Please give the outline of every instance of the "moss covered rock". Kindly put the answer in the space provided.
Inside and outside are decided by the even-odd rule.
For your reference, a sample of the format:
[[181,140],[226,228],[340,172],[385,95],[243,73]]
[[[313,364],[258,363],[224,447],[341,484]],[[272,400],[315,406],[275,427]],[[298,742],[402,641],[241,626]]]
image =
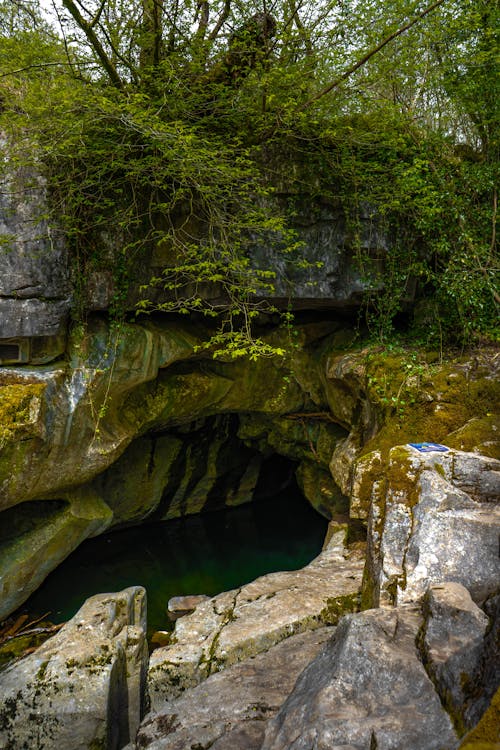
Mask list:
[[368,532],[369,540],[367,565],[364,583],[364,605],[369,607],[415,601],[424,593],[428,585],[446,580],[460,583],[467,587],[475,600],[480,600],[496,589],[500,575],[500,561],[498,557],[498,535],[500,531],[500,462],[476,454],[457,451],[422,453],[408,446],[397,446],[390,451],[388,464],[383,474],[372,486]]
[[437,356],[421,350],[386,350],[370,347],[345,355],[337,354],[326,363],[326,378],[328,398],[332,414],[351,429],[349,438],[335,450],[330,466],[331,473],[345,494],[352,494],[351,512],[353,517],[367,519],[372,485],[387,466],[389,452],[394,446],[411,442],[436,442],[493,457],[500,456],[500,386],[497,351],[486,349],[464,356],[456,356],[440,363]]
[[138,587],[133,587],[116,594],[101,594],[89,599],[74,617],[54,636],[33,653],[0,673],[0,745],[7,750],[22,748],[112,748],[123,747],[134,738],[145,706],[145,678],[147,655],[145,636],[145,591]]
[[477,726],[466,735],[459,747],[459,750],[499,750],[500,746],[500,687],[493,698],[490,705],[484,713]]

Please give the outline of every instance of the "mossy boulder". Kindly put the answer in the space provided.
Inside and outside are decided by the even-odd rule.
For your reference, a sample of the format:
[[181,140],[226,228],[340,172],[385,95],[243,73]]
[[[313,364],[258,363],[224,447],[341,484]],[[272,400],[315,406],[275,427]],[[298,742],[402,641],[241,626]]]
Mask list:
[[336,353],[326,364],[326,391],[332,413],[339,422],[348,425],[350,436],[334,452],[330,465],[332,475],[345,494],[352,494],[351,512],[353,517],[367,519],[372,484],[387,466],[389,451],[396,445],[412,442],[438,442],[493,457],[500,456],[500,416],[498,410],[500,399],[500,380],[498,376],[498,359],[496,350],[485,349],[439,362],[438,355],[415,349],[386,350],[375,347],[366,348],[344,355]]
[[44,747],[48,750],[63,748],[121,748],[134,738],[145,707],[145,679],[147,659],[145,609],[145,591],[139,587],[132,587],[116,594],[100,594],[88,600],[74,617],[56,634],[32,654],[13,664],[0,673],[0,745],[7,750]]
[[41,397],[46,386],[42,383],[32,382],[25,382],[9,383],[8,378],[2,378],[0,372],[0,448],[8,442],[21,438],[25,439],[34,436],[38,436],[39,432],[37,428],[39,423],[38,419],[42,401]]
[[460,583],[468,588],[475,600],[480,600],[496,589],[500,574],[500,561],[498,557],[498,535],[500,531],[500,462],[475,454],[456,451],[421,453],[408,446],[397,446],[390,451],[388,463],[382,475],[372,486],[368,533],[368,555],[364,581],[364,606],[392,605],[418,599],[430,584],[447,580]]
[[460,745],[458,750],[497,750],[500,746],[500,687],[493,697],[490,705],[485,712],[476,727],[467,734]]

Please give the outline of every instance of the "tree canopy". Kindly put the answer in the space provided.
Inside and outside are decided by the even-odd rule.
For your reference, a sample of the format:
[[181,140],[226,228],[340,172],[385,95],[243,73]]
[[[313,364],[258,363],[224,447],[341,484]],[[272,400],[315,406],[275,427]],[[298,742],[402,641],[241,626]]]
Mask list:
[[[116,237],[111,264],[118,278],[144,246],[159,245],[170,260],[158,280],[171,295],[162,308],[183,313],[197,310],[222,320],[221,336],[236,354],[260,351],[250,332],[259,299],[272,294],[273,269],[255,269],[250,261],[252,243],[279,241],[282,253],[298,252],[294,236],[288,232],[286,210],[279,215],[272,200],[273,176],[266,155],[286,147],[298,162],[314,164],[318,180],[307,189],[341,203],[355,234],[361,204],[369,206],[395,239],[381,271],[387,293],[367,299],[367,315],[381,335],[386,335],[402,305],[410,278],[418,281],[420,292],[436,309],[434,334],[465,336],[494,328],[498,310],[496,238],[499,131],[497,56],[498,44],[498,6],[490,0],[436,0],[432,2],[333,0],[174,0],[52,0],[46,15],[35,0],[0,1],[0,87],[2,131],[11,135],[10,159],[24,160],[33,152],[51,187],[51,208],[67,232],[76,264],[83,275],[92,264],[109,263],[109,245],[102,238]],[[210,303],[203,291],[208,283],[221,287],[216,303]],[[154,309],[146,291],[142,311]],[[360,269],[371,264],[359,249]]]

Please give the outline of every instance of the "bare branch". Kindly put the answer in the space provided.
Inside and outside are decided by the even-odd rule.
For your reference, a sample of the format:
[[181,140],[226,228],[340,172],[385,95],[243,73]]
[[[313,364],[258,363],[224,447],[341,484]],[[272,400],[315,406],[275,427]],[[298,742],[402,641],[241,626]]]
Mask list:
[[212,43],[216,39],[222,27],[229,16],[231,8],[231,0],[226,0],[222,11],[218,18],[216,23],[209,36],[209,39]]
[[359,60],[327,86],[317,93],[297,109],[302,111],[307,109],[320,99],[338,87],[355,72],[370,60],[376,54],[380,51],[393,40],[408,30],[423,18],[440,6],[446,0],[437,0],[419,13],[411,20],[386,37],[375,47],[370,50]]
[[75,71],[71,58],[70,52],[70,48],[68,42],[64,24],[62,21],[60,10],[56,4],[55,0],[52,0],[52,8],[57,18],[59,23],[59,27],[62,34],[63,41],[67,62],[71,70],[76,77],[81,77],[80,74]]
[[119,89],[123,89],[124,85],[115,67],[106,53],[100,41],[90,23],[86,21],[80,12],[77,6],[73,0],[62,0],[63,4],[87,38],[91,46],[109,77],[113,85]]
[[101,0],[101,3],[90,23],[90,28],[94,28],[99,21],[100,17],[105,6],[106,0]]
[[[49,62],[36,64],[32,64],[24,67],[9,71],[5,73],[0,74],[0,78],[8,77],[8,76],[17,74],[26,71],[36,69],[42,69],[50,67],[60,66],[65,67],[69,67],[73,70],[73,66],[71,62],[65,62],[59,61],[57,62]],[[95,65],[95,63],[81,63],[82,65],[91,66]]]
[[106,29],[101,26],[101,31],[116,59],[123,63],[125,67],[129,69],[135,82],[137,82],[138,78],[136,68],[132,65],[131,60],[132,58],[128,59],[122,55],[116,47]]

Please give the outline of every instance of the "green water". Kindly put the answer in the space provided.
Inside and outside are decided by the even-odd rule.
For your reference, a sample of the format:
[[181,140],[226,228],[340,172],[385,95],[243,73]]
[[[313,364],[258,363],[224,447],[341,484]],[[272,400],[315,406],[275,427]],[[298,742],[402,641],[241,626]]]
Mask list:
[[88,596],[98,593],[119,590],[134,584],[146,587],[148,598],[148,632],[169,627],[166,611],[167,602],[172,596],[191,594],[212,595],[244,584],[263,574],[280,570],[294,570],[306,564],[320,552],[328,522],[309,506],[294,485],[275,496],[235,508],[177,520],[144,525],[110,533],[85,542],[54,571],[24,606],[31,613],[51,612],[50,619],[54,622],[62,622],[73,616]]

